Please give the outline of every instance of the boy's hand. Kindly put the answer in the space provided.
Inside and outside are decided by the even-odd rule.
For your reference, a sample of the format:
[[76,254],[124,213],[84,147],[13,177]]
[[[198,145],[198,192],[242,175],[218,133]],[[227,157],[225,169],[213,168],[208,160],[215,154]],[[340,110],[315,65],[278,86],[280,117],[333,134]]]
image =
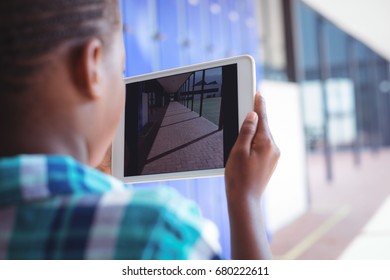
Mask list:
[[279,150],[274,141],[268,126],[265,105],[263,99],[258,92],[255,97],[255,103],[254,108],[255,112],[250,112],[244,122],[241,128],[240,133],[234,146],[229,156],[225,171],[226,188],[228,199],[246,199],[251,198],[260,199],[261,196],[275,168],[280,155]]
[[226,166],[225,173],[226,191],[229,214],[231,237],[232,259],[270,259],[271,255],[264,226],[260,202],[262,194],[275,168],[280,155],[279,150],[274,142],[268,126],[266,115],[264,102],[258,92],[255,98],[255,112],[249,113],[242,126],[236,142],[232,149]]

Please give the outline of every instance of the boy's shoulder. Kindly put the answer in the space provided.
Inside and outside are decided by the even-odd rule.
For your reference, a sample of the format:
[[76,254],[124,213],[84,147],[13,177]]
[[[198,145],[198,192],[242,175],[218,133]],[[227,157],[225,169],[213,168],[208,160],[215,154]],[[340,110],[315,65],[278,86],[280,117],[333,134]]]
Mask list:
[[[13,258],[48,259],[52,258],[127,259],[166,259],[213,258],[218,252],[217,234],[210,222],[202,218],[197,206],[192,202],[184,198],[173,189],[162,186],[151,188],[136,188],[128,186],[114,178],[82,164],[67,156],[40,156],[21,156],[0,160],[0,197],[0,206],[4,206],[5,212],[0,209],[0,216],[8,214],[6,218],[14,227],[8,228],[9,242],[9,256]],[[26,250],[20,251],[11,250],[22,246]],[[31,236],[41,237],[32,243]],[[15,211],[5,211],[16,207]],[[79,244],[77,248],[73,248],[75,244]]]

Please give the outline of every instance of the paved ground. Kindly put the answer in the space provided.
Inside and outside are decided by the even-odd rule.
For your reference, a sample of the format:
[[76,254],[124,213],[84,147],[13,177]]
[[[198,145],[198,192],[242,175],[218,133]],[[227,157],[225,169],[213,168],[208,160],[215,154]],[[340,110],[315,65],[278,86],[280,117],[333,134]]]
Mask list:
[[158,172],[179,171],[186,171],[188,166],[196,170],[207,168],[223,168],[223,132],[218,130],[217,126],[211,122],[188,109],[184,106],[177,102],[171,102],[168,108],[165,116],[157,135],[148,158],[147,163],[144,168],[142,174],[149,174]]
[[276,258],[283,259],[353,259],[358,258],[373,259],[390,258],[390,150],[383,150],[378,153],[372,153],[367,151],[362,154],[362,162],[360,166],[354,166],[351,153],[339,153],[334,156],[335,177],[333,183],[328,183],[324,180],[325,176],[323,158],[320,154],[308,155],[308,166],[311,195],[311,206],[308,212],[291,224],[282,229],[273,236],[271,247]]
[[361,259],[390,260],[390,196],[388,196],[385,202],[381,204],[380,208],[376,212],[375,214],[354,239],[343,252],[339,259]]

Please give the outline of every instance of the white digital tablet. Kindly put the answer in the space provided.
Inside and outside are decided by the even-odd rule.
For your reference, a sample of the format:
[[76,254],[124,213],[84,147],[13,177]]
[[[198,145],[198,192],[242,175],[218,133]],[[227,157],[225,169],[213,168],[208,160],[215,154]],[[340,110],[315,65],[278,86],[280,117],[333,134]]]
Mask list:
[[222,175],[230,151],[238,135],[239,129],[248,112],[253,110],[253,106],[255,90],[255,67],[253,58],[245,55],[231,58],[126,78],[126,101],[125,110],[115,138],[113,143],[112,170],[114,176],[125,182],[156,181]]

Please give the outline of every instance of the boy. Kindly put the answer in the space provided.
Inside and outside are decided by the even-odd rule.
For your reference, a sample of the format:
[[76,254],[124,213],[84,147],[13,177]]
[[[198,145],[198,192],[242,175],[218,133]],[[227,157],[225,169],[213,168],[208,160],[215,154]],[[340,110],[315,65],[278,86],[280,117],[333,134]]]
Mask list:
[[[121,182],[87,166],[98,166],[111,142],[124,106],[124,87],[122,76],[124,57],[120,14],[116,0],[5,0],[0,2],[0,129],[2,133],[0,140],[0,259],[195,259],[211,259],[219,257],[216,243],[208,234],[209,223],[202,219],[193,205],[168,189],[148,190],[136,190],[125,188]],[[257,94],[255,101],[255,112],[251,112],[246,119],[227,163],[225,179],[231,229],[232,257],[236,259],[258,259],[271,257],[261,220],[260,197],[278,161],[279,152],[268,129],[262,98]]]

